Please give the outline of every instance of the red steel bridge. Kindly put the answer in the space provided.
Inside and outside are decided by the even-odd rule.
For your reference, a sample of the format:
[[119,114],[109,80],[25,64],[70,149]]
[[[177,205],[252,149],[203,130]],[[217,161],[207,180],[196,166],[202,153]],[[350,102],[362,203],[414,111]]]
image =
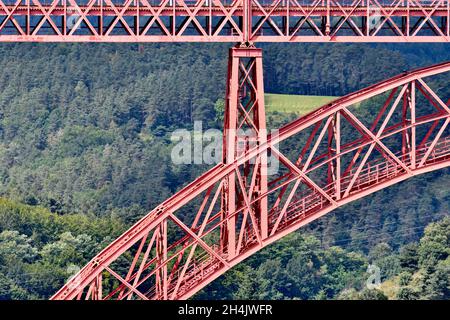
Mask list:
[[[256,70],[261,68],[261,54],[252,59],[247,57],[246,50],[254,54],[258,49],[231,49],[227,103],[225,122],[226,143],[223,148],[224,162],[214,167],[155,208],[88,263],[85,267],[54,295],[53,299],[186,299],[235,265],[271,243],[341,206],[416,175],[450,166],[450,96],[443,100],[426,81],[434,76],[449,76],[450,62],[437,65],[403,74],[338,99],[284,126],[275,134],[265,136],[262,87],[262,80]],[[378,105],[378,111],[371,116],[361,118],[355,115],[354,108],[362,108],[368,102]],[[240,141],[234,129],[245,125],[252,128],[254,144],[246,140]],[[278,175],[267,175],[269,154],[279,160],[280,166]],[[283,151],[281,147],[286,140],[298,145],[298,149]],[[245,90],[247,95],[238,97]]]
[[449,17],[450,13],[450,0],[0,0],[0,41],[11,41],[58,42],[65,41],[78,42],[82,41],[135,42],[232,42],[236,43],[261,42],[391,42],[401,41],[422,42],[450,41]]
[[[264,247],[318,218],[341,206],[416,175],[450,166],[450,100],[448,88],[433,88],[434,78],[449,79],[450,62],[404,73],[338,99],[280,128],[278,132],[267,135],[264,102],[262,51],[253,45],[257,42],[450,42],[450,0],[0,0],[0,42],[223,42],[238,43],[229,52],[222,161],[154,209],[96,256],[55,294],[51,299],[187,299],[232,267]],[[378,106],[377,112],[369,113],[354,112],[367,106]],[[274,159],[280,166],[275,174],[268,174],[272,164]]]

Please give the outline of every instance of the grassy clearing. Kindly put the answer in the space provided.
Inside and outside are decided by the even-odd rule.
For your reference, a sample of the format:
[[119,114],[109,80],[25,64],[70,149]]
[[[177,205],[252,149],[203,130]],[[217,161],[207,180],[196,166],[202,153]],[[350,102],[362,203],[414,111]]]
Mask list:
[[400,288],[398,282],[399,281],[398,276],[395,277],[387,280],[381,283],[381,285],[380,290],[387,296],[389,300],[394,300],[396,299],[399,288]]
[[296,113],[302,115],[335,99],[337,97],[325,96],[317,96],[297,95],[275,94],[266,94],[265,99],[266,109],[270,112],[274,111],[290,113]]

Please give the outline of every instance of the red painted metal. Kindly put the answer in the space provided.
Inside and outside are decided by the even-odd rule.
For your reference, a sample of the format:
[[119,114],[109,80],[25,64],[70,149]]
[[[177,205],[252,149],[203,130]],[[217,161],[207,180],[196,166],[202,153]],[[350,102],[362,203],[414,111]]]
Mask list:
[[0,0],[0,41],[9,42],[197,42],[230,42],[237,43],[262,42],[450,42],[450,0]]
[[[262,65],[262,49],[245,48],[231,48],[229,53],[228,84],[226,95],[226,103],[224,124],[223,163],[231,164],[253,146],[258,146],[266,144],[267,138],[264,101],[263,74]],[[224,191],[222,197],[222,218],[227,220],[227,225],[222,225],[221,238],[221,244],[222,252],[227,254],[229,258],[234,257],[242,244],[243,228],[236,235],[236,216],[227,219],[226,213],[233,212],[238,208],[247,207],[244,214],[244,226],[246,221],[250,219],[260,244],[263,239],[267,238],[267,199],[263,198],[257,202],[251,203],[252,198],[265,194],[267,190],[267,152],[262,152],[253,159],[244,164],[243,172],[238,171],[231,173],[224,182]],[[245,179],[250,176],[252,170],[251,180]]]
[[[54,295],[51,299],[186,299],[235,265],[264,247],[306,224],[345,204],[416,175],[450,166],[449,97],[440,97],[427,83],[429,77],[450,71],[449,62],[405,73],[336,100],[284,126],[275,134],[265,135],[265,128],[261,53],[260,49],[246,47],[230,49],[226,104],[224,161],[207,172],[154,209],[95,257],[75,276]],[[373,105],[379,105],[378,113],[360,118],[354,110],[363,107],[370,100]],[[268,167],[266,161],[269,154],[280,161],[280,171],[274,175],[266,175]],[[249,140],[244,140],[233,130],[245,126],[251,133]],[[301,144],[298,149],[283,150],[283,141]]]

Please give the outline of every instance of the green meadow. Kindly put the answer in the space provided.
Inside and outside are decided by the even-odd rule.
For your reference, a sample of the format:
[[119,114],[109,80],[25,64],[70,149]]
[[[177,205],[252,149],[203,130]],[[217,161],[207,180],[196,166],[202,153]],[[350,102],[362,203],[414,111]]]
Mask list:
[[328,96],[320,96],[298,95],[276,94],[266,94],[265,97],[266,110],[270,112],[276,111],[280,112],[291,113],[296,113],[300,115],[306,114],[310,111],[323,105],[337,98],[336,97]]

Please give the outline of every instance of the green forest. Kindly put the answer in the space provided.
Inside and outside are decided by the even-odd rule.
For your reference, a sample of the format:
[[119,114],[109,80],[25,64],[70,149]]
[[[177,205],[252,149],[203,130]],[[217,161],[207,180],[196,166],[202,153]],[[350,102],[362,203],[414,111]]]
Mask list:
[[[221,129],[221,107],[225,89],[227,45],[215,44],[178,45],[36,44],[3,44],[0,50],[0,299],[47,299],[81,266],[134,222],[180,188],[208,169],[208,165],[173,165],[170,160],[171,134],[175,129],[191,129],[195,120],[202,120],[205,127]],[[408,180],[333,212],[257,254],[203,290],[196,298],[207,299],[449,299],[450,203],[450,171],[445,169]],[[450,60],[448,44],[415,45],[264,44],[265,88],[267,93],[328,96],[340,96],[412,68]],[[297,117],[295,113],[269,111],[268,127],[275,128]],[[373,266],[379,267],[381,284],[374,289],[365,288]],[[450,92],[448,76],[434,82],[434,87],[446,92]]]
[[[378,299],[448,299],[450,295],[449,279],[450,257],[450,218],[446,217],[427,225],[418,242],[411,242],[395,251],[387,242],[379,242],[367,252],[349,250],[339,246],[326,246],[313,234],[297,232],[282,239],[237,266],[196,295],[195,299],[359,299],[367,300]],[[0,299],[44,299],[50,296],[96,253],[124,231],[125,224],[117,219],[79,214],[58,215],[42,207],[19,204],[10,200],[0,199],[0,275]],[[370,265],[378,269],[379,284],[375,283],[377,269],[373,270],[375,287],[368,289],[367,284],[372,274]]]

